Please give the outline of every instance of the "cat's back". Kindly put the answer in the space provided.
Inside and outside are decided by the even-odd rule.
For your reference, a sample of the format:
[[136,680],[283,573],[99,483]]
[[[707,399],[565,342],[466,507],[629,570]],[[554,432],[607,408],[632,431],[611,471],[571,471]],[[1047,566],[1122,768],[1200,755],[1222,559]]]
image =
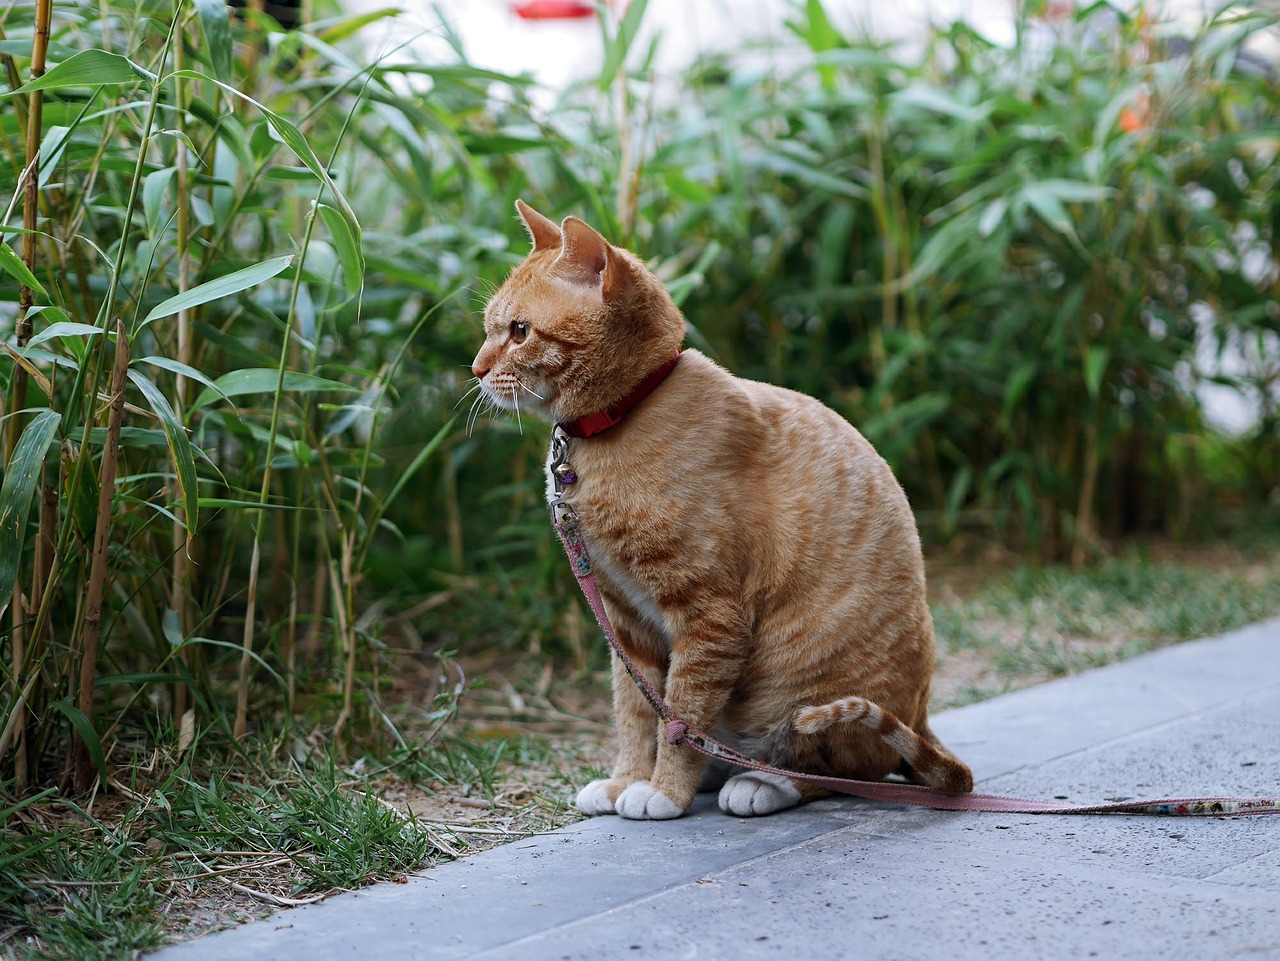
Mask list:
[[677,421],[691,425],[685,448],[707,452],[706,459],[718,459],[725,474],[748,481],[756,496],[795,509],[807,501],[820,508],[825,498],[871,497],[883,502],[878,506],[906,509],[906,500],[889,467],[862,434],[843,417],[813,397],[771,384],[737,377],[695,351],[688,351],[681,363],[685,377],[671,400]]
[[584,480],[592,474],[599,483],[583,486],[595,511],[636,523],[684,527],[690,543],[702,543],[725,559],[739,558],[753,568],[785,576],[797,552],[809,558],[839,549],[900,555],[908,567],[919,549],[915,526],[903,492],[886,463],[855,428],[834,411],[805,394],[735,376],[695,350],[687,350],[665,382],[617,428],[595,439],[582,450]]

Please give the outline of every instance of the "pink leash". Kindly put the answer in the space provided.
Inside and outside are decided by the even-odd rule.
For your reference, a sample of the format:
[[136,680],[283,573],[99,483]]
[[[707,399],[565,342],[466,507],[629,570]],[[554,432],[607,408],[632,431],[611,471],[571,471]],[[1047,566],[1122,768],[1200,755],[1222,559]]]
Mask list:
[[[1130,801],[1091,805],[1075,805],[973,793],[953,795],[915,784],[833,778],[776,768],[743,754],[676,718],[662,696],[642,675],[619,642],[610,624],[573,508],[559,497],[552,504],[553,520],[580,587],[610,645],[654,711],[666,725],[665,736],[670,745],[685,744],[708,757],[743,768],[799,780],[864,799],[943,810],[995,812],[1023,814],[1083,814],[1112,813],[1197,816],[1280,813],[1280,799],[1210,797]],[[568,442],[557,435],[553,440],[553,474],[559,484],[576,482],[576,476],[565,460]]]

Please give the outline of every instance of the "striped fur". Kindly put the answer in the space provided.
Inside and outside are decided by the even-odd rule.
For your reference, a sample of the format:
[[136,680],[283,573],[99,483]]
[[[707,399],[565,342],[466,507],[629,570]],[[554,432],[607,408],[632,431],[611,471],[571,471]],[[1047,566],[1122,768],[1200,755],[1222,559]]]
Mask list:
[[[716,730],[770,764],[826,775],[874,779],[901,769],[918,780],[962,792],[972,787],[968,769],[936,741],[926,721],[935,645],[918,536],[906,498],[886,464],[855,429],[827,407],[804,395],[736,377],[689,349],[669,377],[614,428],[572,444],[570,459],[580,479],[564,495],[577,512],[610,618],[622,643],[679,715],[694,728]],[[487,304],[484,342],[472,366],[484,397],[497,406],[564,422],[607,408],[668,359],[683,340],[684,321],[663,286],[634,255],[613,246],[572,216],[559,225],[518,203],[535,247]],[[650,708],[621,668],[614,664],[614,711],[620,751],[611,777],[586,786],[577,800],[583,811],[641,818],[674,817],[689,808],[705,763],[697,753],[667,745]],[[784,786],[748,773],[729,778],[720,791],[720,807],[735,815],[768,813],[825,793],[802,782]],[[868,711],[861,724],[837,723],[861,711]]]
[[899,755],[913,773],[917,782],[939,790],[955,793],[964,793],[972,790],[972,777],[967,767],[938,744],[931,733],[921,734],[905,725],[894,715],[873,702],[860,697],[852,696],[821,706],[804,707],[796,712],[794,729],[803,734],[818,734],[837,724],[857,722],[881,739]]

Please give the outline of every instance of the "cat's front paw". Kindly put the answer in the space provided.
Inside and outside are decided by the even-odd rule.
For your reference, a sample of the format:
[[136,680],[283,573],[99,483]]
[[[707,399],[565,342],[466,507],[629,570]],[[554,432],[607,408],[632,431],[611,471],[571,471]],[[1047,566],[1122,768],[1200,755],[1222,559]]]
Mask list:
[[590,816],[596,816],[616,813],[615,798],[624,790],[625,784],[612,779],[600,779],[591,782],[579,791],[576,798],[576,805],[581,812]]
[[655,820],[676,818],[684,814],[684,808],[678,805],[647,781],[638,781],[627,788],[618,796],[615,805],[616,812],[624,818],[633,819]]
[[741,817],[766,815],[798,804],[801,798],[800,792],[787,778],[763,772],[748,772],[736,776],[727,781],[721,790],[718,799],[720,809],[725,813]]

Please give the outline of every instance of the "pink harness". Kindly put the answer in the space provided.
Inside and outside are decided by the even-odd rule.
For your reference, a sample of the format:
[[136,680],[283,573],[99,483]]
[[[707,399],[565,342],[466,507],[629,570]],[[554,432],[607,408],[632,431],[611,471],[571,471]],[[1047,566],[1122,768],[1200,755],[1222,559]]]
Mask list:
[[559,425],[553,430],[551,467],[556,493],[551,505],[553,523],[564,546],[579,585],[609,643],[643,695],[665,725],[665,738],[670,745],[687,745],[703,755],[743,768],[808,782],[834,791],[866,799],[943,810],[994,812],[1025,814],[1091,814],[1100,813],[1203,816],[1280,813],[1280,798],[1244,798],[1210,797],[1129,801],[1092,805],[1075,805],[975,793],[950,794],[914,784],[834,778],[776,768],[737,751],[677,718],[661,695],[639,671],[615,635],[605,609],[575,513],[563,498],[564,486],[576,483],[577,475],[567,460],[570,439]]

